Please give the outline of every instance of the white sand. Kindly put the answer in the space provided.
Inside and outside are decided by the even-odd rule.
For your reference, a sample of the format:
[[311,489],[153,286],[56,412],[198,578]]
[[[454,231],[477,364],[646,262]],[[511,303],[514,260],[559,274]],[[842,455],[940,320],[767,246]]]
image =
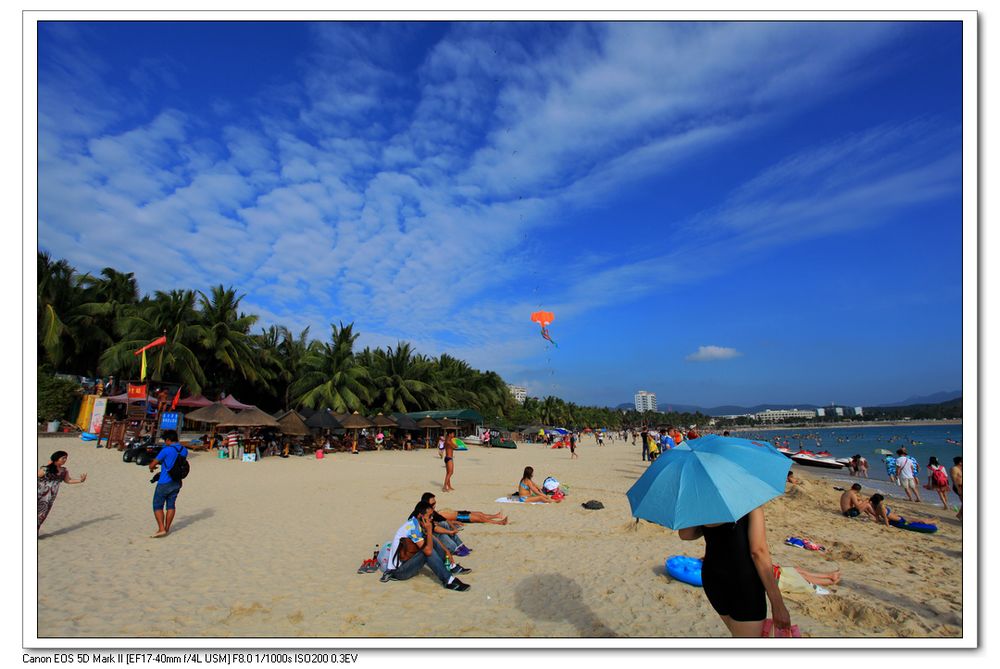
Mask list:
[[[514,450],[472,448],[456,454],[455,492],[440,494],[444,468],[435,450],[331,455],[320,461],[310,457],[268,458],[257,464],[220,460],[205,452],[191,455],[192,472],[178,499],[178,515],[170,536],[155,540],[148,469],[122,462],[120,453],[74,439],[40,437],[38,463],[56,449],[68,450],[71,475],[90,474],[83,485],[63,485],[38,541],[39,636],[122,637],[295,637],[409,636],[420,637],[575,637],[580,636],[707,637],[728,635],[700,590],[667,578],[663,559],[672,554],[702,555],[703,542],[681,542],[674,531],[631,519],[625,492],[644,469],[637,447],[616,443],[599,449],[586,437],[573,461],[567,451],[525,444]],[[770,544],[776,563],[814,568],[840,567],[844,578],[831,595],[787,598],[790,613],[805,635],[832,637],[962,635],[961,568],[961,524],[933,505],[892,502],[902,514],[933,518],[941,528],[936,535],[922,535],[841,517],[830,481],[807,479],[800,488],[766,506]],[[379,583],[378,574],[356,574],[357,566],[381,543],[389,540],[425,490],[438,493],[439,507],[506,513],[509,526],[469,524],[462,535],[475,552],[460,562],[475,571],[461,578],[473,586],[465,594],[444,590],[428,569],[407,582]],[[545,505],[495,504],[495,498],[513,492],[524,465],[534,466],[536,482],[551,474],[572,489],[565,503]],[[787,534],[807,535],[830,549],[823,555],[782,545]],[[579,505],[592,498],[607,508],[590,512]]]

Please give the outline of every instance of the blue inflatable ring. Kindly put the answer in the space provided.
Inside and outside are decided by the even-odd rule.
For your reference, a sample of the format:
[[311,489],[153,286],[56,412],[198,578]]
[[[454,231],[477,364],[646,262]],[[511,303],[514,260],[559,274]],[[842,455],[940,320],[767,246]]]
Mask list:
[[673,579],[698,587],[703,587],[702,580],[702,559],[679,555],[670,557],[666,560],[665,567],[667,574]]

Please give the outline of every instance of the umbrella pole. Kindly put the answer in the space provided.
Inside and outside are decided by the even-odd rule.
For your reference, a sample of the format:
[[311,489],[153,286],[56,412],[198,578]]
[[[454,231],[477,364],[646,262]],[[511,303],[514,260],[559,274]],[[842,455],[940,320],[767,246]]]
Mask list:
[[356,454],[357,452],[357,443],[358,437],[357,432],[357,428],[355,428],[354,431],[354,437],[352,447],[352,454]]

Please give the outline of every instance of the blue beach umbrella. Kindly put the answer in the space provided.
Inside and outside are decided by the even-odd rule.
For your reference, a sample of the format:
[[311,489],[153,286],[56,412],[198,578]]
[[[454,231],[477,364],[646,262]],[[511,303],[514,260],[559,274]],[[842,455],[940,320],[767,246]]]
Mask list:
[[710,435],[685,442],[688,448],[673,448],[661,455],[643,474],[627,492],[633,516],[675,529],[715,523],[734,522],[755,508],[784,493],[787,474],[792,462],[767,442]]

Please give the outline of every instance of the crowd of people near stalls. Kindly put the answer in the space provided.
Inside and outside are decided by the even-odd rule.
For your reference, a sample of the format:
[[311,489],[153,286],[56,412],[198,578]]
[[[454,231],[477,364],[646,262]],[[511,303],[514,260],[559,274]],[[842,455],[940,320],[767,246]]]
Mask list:
[[257,461],[266,457],[283,457],[313,455],[318,458],[332,452],[354,452],[380,450],[407,450],[422,449],[426,447],[425,438],[406,432],[396,435],[379,431],[359,430],[355,446],[355,436],[349,432],[341,435],[328,431],[315,435],[296,437],[285,435],[275,428],[252,428],[248,431],[235,430],[202,435],[197,441],[213,452],[220,459],[244,461]]

